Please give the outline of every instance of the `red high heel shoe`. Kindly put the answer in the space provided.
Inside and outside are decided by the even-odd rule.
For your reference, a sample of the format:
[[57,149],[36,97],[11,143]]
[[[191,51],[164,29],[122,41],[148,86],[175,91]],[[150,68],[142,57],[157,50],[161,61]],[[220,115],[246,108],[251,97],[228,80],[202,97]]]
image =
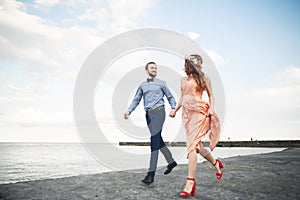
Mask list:
[[191,180],[194,181],[194,184],[193,184],[191,192],[189,193],[185,191],[183,191],[180,193],[180,197],[184,197],[195,196],[196,188],[196,183],[194,178],[187,178],[187,180]]
[[[220,169],[223,169],[224,167],[221,161],[217,159],[214,165],[215,167],[218,162]],[[220,173],[216,173],[216,176],[219,181],[222,177],[222,172]]]

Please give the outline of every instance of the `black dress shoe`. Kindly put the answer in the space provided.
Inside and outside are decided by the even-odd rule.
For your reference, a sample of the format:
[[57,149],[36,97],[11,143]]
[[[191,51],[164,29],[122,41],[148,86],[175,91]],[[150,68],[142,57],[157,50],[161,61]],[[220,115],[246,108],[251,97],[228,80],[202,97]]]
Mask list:
[[148,173],[142,181],[144,183],[148,185],[149,185],[154,182],[154,178],[155,174],[154,172],[148,172]]
[[175,161],[171,163],[167,166],[167,168],[164,173],[165,175],[169,174],[172,170],[173,168],[177,166],[177,164]]

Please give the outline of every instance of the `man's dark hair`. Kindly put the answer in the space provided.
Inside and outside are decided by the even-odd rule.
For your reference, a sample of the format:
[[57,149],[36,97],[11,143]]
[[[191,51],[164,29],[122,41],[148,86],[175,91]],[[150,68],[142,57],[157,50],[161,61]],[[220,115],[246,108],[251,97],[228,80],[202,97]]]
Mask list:
[[156,64],[155,62],[148,62],[145,67],[146,71],[148,69],[148,65],[153,64],[157,65]]

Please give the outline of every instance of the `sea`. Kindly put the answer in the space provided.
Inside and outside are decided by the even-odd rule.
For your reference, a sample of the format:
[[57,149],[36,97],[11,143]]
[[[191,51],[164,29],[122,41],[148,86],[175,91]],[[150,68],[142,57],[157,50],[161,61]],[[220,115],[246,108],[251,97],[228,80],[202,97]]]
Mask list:
[[[101,150],[102,160],[85,145],[80,143],[0,143],[0,184],[4,184],[47,179],[51,179],[74,176],[91,174],[95,174],[119,170],[125,170],[144,169],[146,174],[149,163],[150,146],[120,146],[117,144],[97,144],[97,148]],[[216,147],[212,153],[215,158],[223,158],[255,154],[269,153],[283,150],[285,148],[255,148],[225,147]],[[185,147],[169,147],[177,163],[182,164],[187,164]],[[167,164],[162,154],[159,154],[158,169],[166,166]],[[123,154],[118,154],[111,151],[112,145],[121,152],[126,152]],[[199,155],[199,163],[205,160]],[[119,167],[114,167],[116,162]]]

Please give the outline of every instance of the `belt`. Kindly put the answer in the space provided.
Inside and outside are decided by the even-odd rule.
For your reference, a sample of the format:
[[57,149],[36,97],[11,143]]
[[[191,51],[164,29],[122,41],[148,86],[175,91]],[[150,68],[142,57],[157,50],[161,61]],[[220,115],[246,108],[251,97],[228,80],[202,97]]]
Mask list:
[[164,109],[164,105],[162,105],[157,107],[151,108],[150,108],[145,112],[147,113],[157,110],[159,110]]

